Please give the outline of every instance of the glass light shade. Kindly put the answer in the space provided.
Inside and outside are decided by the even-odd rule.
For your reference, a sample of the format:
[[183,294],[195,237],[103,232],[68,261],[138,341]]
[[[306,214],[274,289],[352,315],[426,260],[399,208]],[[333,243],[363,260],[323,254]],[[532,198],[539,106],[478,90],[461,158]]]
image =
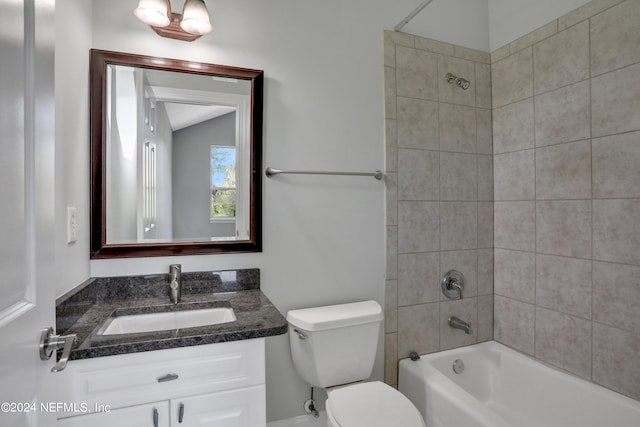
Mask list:
[[204,0],[186,0],[183,10],[183,14],[180,26],[184,31],[191,34],[203,35],[212,31],[212,27],[210,21],[208,11],[204,2]]
[[158,27],[165,27],[169,25],[170,21],[169,17],[170,13],[170,8],[168,0],[140,0],[138,6],[134,11],[134,15],[140,20],[146,24]]

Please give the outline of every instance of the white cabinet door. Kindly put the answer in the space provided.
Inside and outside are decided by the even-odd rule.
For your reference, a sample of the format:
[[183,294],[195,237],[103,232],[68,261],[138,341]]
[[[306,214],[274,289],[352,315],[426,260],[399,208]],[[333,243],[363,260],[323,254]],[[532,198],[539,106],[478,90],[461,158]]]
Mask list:
[[171,400],[171,427],[266,427],[266,402],[264,385],[197,396],[180,399]]
[[143,427],[169,427],[169,401],[164,401],[113,410],[114,411],[89,414],[58,420],[57,427]]

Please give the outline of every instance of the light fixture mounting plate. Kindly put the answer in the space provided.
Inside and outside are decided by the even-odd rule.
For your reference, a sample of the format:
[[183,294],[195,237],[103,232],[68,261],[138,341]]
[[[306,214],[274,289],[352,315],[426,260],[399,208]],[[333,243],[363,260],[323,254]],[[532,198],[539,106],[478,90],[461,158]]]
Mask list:
[[191,34],[186,32],[180,27],[180,23],[182,19],[182,14],[175,13],[171,13],[171,17],[169,26],[164,27],[160,27],[152,26],[151,27],[157,34],[163,37],[175,39],[185,41],[193,41],[201,37],[201,35],[195,34]]

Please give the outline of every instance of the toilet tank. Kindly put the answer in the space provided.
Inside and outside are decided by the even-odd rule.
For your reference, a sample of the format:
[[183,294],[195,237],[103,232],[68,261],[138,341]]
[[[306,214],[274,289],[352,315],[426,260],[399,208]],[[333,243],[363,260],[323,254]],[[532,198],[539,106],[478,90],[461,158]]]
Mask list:
[[383,318],[382,308],[375,300],[361,302],[295,310],[287,312],[287,320],[289,324],[290,344],[294,365],[300,377],[313,386],[325,388],[367,379],[371,374],[376,354],[380,330]]

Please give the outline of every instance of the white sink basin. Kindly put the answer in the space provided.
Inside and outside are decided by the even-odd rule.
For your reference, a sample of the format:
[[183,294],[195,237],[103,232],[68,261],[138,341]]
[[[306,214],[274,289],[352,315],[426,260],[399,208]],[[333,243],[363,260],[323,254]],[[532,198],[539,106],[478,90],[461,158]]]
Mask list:
[[218,307],[213,308],[143,314],[127,315],[112,318],[108,320],[98,333],[100,335],[108,335],[138,333],[178,329],[196,327],[220,324],[235,321],[236,317],[232,308]]

